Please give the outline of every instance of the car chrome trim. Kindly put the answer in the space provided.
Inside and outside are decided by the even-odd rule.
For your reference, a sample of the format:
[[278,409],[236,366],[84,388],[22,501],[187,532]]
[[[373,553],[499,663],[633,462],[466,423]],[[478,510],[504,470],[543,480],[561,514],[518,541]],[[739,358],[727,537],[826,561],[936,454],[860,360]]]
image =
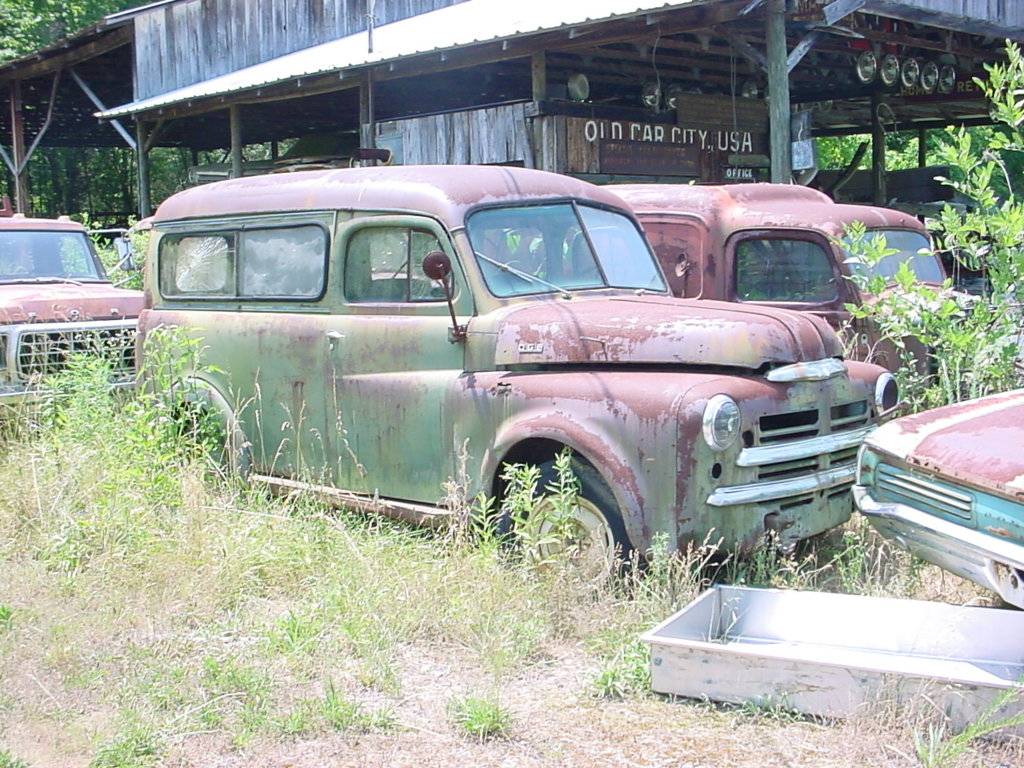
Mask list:
[[854,502],[860,511],[882,535],[892,539],[901,546],[923,559],[995,592],[1008,602],[1024,609],[1024,587],[1019,580],[1005,578],[1006,570],[1024,572],[1024,546],[941,518],[900,503],[880,502],[871,495],[871,487],[856,484],[853,489]]
[[800,381],[823,381],[845,373],[847,369],[843,361],[833,358],[827,358],[821,360],[797,363],[773,369],[766,374],[768,381],[779,383],[786,383]]
[[866,436],[877,427],[873,424],[853,430],[829,434],[803,440],[745,448],[739,454],[736,464],[742,467],[753,467],[807,458],[859,446]]
[[856,465],[851,464],[793,478],[769,482],[763,482],[737,486],[729,486],[716,489],[707,499],[707,504],[716,507],[734,506],[775,500],[831,488],[853,482],[856,474]]

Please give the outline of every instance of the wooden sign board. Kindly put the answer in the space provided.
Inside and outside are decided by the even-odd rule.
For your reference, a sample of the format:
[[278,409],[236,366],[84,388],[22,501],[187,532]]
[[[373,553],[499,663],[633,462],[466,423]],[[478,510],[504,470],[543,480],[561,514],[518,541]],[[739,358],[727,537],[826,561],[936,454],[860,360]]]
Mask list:
[[731,169],[730,156],[766,155],[768,151],[767,109],[763,101],[694,95],[682,98],[674,122],[650,122],[577,117],[566,117],[566,162],[568,172],[593,175],[670,176],[713,182],[758,180],[757,170],[747,167]]

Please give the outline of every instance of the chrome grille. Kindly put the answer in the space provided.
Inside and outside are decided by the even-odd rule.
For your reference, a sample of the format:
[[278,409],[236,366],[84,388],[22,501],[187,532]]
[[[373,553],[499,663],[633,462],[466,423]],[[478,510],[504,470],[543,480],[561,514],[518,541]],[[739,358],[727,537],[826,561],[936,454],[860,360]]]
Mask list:
[[105,323],[99,325],[49,325],[44,328],[27,328],[18,335],[15,360],[18,374],[25,379],[34,379],[59,372],[65,368],[71,356],[81,354],[98,356],[107,360],[116,376],[127,377],[134,372],[135,324]]
[[759,421],[759,430],[760,444],[764,444],[816,436],[819,432],[819,411],[815,409],[762,416]]
[[966,520],[973,519],[973,499],[970,495],[958,492],[913,474],[899,471],[885,464],[879,464],[876,470],[876,485],[880,495],[884,500],[907,504],[932,514],[947,515]]

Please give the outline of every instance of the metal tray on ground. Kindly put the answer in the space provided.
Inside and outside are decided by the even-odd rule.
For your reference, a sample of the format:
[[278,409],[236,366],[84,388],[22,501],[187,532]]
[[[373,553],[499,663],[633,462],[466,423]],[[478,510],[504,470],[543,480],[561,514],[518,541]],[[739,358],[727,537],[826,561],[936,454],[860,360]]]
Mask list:
[[933,602],[796,591],[715,586],[641,638],[650,646],[652,686],[659,693],[724,702],[783,706],[810,715],[847,718],[861,708],[882,702],[904,704],[926,700],[949,717],[952,727],[960,729],[983,714],[1011,688],[1020,691],[993,716],[1002,717],[1024,711],[1024,612],[978,607],[962,607]]

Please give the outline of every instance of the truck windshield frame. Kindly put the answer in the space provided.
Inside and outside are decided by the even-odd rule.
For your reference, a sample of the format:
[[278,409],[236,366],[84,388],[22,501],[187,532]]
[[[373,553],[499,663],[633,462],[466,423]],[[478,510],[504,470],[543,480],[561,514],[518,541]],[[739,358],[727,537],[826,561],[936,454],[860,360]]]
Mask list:
[[86,233],[73,230],[13,229],[0,231],[0,284],[51,282],[109,282]]
[[640,290],[663,294],[667,292],[667,286],[656,260],[635,221],[623,212],[606,207],[565,199],[478,208],[466,217],[465,229],[479,270],[489,291],[499,299],[606,289]]

